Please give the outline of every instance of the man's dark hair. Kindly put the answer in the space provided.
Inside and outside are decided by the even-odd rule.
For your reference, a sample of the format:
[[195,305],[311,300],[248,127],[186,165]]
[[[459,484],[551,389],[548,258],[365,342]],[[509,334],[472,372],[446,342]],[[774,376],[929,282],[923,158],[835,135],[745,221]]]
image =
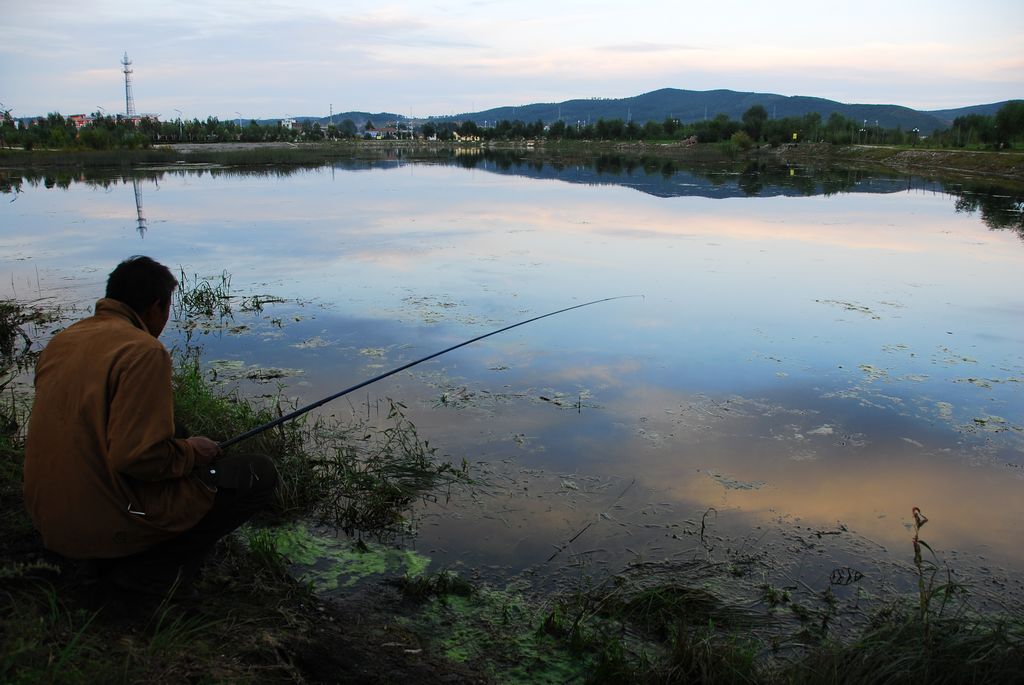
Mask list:
[[167,267],[146,256],[137,255],[124,260],[109,274],[105,297],[117,300],[130,306],[133,310],[141,315],[155,302],[169,302],[178,282]]

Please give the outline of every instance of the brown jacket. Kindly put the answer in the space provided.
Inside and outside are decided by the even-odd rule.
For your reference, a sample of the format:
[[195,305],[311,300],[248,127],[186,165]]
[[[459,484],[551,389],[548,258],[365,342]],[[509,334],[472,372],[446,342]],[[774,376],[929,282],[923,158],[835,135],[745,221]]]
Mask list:
[[36,367],[36,395],[28,429],[24,475],[25,505],[48,550],[76,559],[120,557],[139,552],[194,526],[211,508],[214,495],[192,472],[196,461],[194,450],[185,440],[175,439],[170,356],[162,344],[149,333],[142,319],[128,306],[111,298],[97,301],[94,314],[57,334],[42,353]]

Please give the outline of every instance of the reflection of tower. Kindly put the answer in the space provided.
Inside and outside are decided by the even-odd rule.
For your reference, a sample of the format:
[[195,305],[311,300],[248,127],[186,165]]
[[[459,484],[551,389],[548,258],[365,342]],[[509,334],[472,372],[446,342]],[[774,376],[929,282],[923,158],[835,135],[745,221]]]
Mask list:
[[122,61],[125,80],[126,115],[129,120],[135,116],[135,108],[131,83],[131,75],[133,71],[130,67],[132,63],[128,58],[126,51]]
[[147,228],[142,206],[141,197],[138,180],[133,178],[133,183],[137,214],[137,230],[140,236],[144,238]]

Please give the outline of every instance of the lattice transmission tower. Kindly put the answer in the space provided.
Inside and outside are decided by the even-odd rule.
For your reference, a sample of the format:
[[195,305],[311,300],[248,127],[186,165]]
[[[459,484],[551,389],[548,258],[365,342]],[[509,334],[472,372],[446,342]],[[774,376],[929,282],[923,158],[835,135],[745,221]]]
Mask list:
[[134,118],[136,114],[131,82],[131,75],[134,71],[130,68],[132,63],[129,59],[125,51],[122,62],[125,81],[126,115],[128,119]]

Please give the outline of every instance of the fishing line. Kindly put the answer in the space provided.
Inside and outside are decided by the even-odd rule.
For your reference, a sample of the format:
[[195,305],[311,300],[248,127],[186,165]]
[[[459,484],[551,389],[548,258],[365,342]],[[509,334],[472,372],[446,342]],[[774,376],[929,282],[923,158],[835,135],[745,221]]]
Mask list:
[[596,304],[621,299],[641,297],[644,295],[627,295],[600,299],[568,307],[524,320],[467,340],[378,375],[293,411],[274,420],[220,443],[219,446],[223,449],[298,417],[333,400],[402,371],[467,345],[520,326],[562,313]]

